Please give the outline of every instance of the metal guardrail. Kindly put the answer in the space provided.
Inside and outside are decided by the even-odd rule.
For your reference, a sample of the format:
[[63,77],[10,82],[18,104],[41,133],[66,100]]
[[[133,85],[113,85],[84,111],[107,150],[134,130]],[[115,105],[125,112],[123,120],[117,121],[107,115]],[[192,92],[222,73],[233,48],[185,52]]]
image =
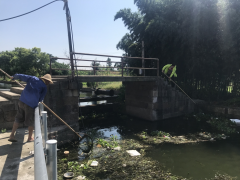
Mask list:
[[39,107],[35,108],[35,125],[34,138],[35,136],[34,143],[34,179],[37,180],[57,180],[57,141],[55,140],[47,140],[47,112],[43,110],[43,105],[39,102]]
[[[112,57],[116,58],[120,58],[121,60],[120,62],[118,61],[110,61],[113,62],[120,63],[120,67],[118,68],[121,69],[121,74],[123,78],[123,70],[126,69],[139,69],[139,73],[141,74],[143,70],[156,70],[157,72],[157,76],[159,76],[159,59],[157,58],[150,58],[136,57],[118,56],[104,55],[98,54],[94,54],[82,53],[72,52],[72,54],[76,54],[92,56]],[[89,71],[93,71],[94,76],[96,73],[96,71],[100,71],[102,70],[97,70],[97,68],[115,68],[113,67],[103,67],[95,66],[95,62],[106,62],[108,61],[99,60],[95,60],[77,59],[73,59],[73,61],[88,61],[93,62],[93,66],[82,66],[72,65],[75,67],[70,69],[56,68],[52,68],[52,60],[70,60],[71,62],[71,59],[67,58],[63,58],[54,57],[50,58],[50,73],[52,76],[52,70],[65,70],[70,71],[76,67],[86,67],[93,68],[93,70],[87,70]],[[142,60],[142,67],[125,67],[126,63],[126,60],[124,59],[135,59]],[[158,67],[154,68],[145,68],[144,65],[144,60],[153,60],[157,61],[156,66]],[[74,71],[87,71],[85,70],[78,69],[80,70],[75,69]],[[145,72],[144,75],[145,77]]]

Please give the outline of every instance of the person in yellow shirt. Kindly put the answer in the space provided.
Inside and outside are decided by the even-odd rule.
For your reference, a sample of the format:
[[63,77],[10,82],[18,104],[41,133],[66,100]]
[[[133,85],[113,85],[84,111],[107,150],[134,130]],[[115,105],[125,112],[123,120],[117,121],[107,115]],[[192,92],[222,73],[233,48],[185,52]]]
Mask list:
[[171,81],[171,78],[172,76],[177,77],[176,70],[176,65],[174,64],[169,64],[165,65],[162,69],[162,73],[163,73],[168,76]]
[[162,73],[163,73],[167,76],[168,76],[171,86],[175,88],[175,84],[171,81],[173,79],[171,79],[173,75],[173,77],[177,77],[176,70],[176,65],[174,64],[169,64],[165,65],[162,69]]

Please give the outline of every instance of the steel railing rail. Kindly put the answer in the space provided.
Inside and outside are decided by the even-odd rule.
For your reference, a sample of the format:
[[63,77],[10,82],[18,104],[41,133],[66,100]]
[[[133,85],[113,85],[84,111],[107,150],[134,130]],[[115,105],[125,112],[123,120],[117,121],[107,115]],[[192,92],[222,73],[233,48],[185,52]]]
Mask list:
[[[70,54],[77,54],[91,56],[111,57],[116,58],[120,58],[121,60],[120,62],[116,61],[110,61],[113,62],[120,63],[121,65],[122,66],[118,68],[121,69],[121,72],[123,78],[123,69],[139,69],[139,72],[142,72],[142,70],[157,70],[157,76],[159,76],[159,59],[157,58],[150,58],[136,57],[118,56],[107,55],[97,54],[81,53],[73,52]],[[126,60],[124,59],[130,59],[147,60],[156,60],[157,62],[157,67],[155,68],[144,68],[143,64],[142,67],[125,67],[126,63],[125,62]],[[74,59],[72,60],[79,61],[91,61],[93,62],[93,66],[80,66],[72,65],[75,67],[90,67],[94,69],[92,70],[94,75],[97,70],[96,68],[102,68],[98,66],[95,66],[95,62],[108,62],[106,61],[100,60],[96,60],[78,59]],[[52,68],[52,60],[70,60],[71,62],[71,59],[67,58],[63,58],[53,57],[51,58],[50,59],[50,73],[52,76],[52,70],[66,70],[73,71],[71,70],[75,71],[74,68],[68,69],[54,68]],[[101,67],[104,68],[115,68],[113,67]],[[80,71],[82,70],[78,70],[76,71]],[[145,77],[145,74],[144,75]]]
[[41,132],[39,109],[39,107],[38,107],[36,108],[35,109],[35,123],[34,140],[34,179],[37,180],[48,180],[48,177],[46,165],[44,151]]
[[57,141],[55,140],[47,140],[48,135],[47,128],[47,111],[43,111],[44,109],[42,103],[39,103],[39,107],[35,108],[35,125],[34,138],[35,136],[34,143],[34,179],[37,180],[57,180]]

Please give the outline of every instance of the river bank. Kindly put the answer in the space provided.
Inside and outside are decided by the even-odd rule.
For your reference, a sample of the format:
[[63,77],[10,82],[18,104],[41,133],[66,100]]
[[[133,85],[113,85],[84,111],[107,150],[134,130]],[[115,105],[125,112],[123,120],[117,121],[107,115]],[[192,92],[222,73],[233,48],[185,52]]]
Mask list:
[[[180,163],[168,165],[169,157],[165,162],[162,149],[170,144],[174,145],[174,149],[183,148],[190,148],[188,151],[194,147],[200,147],[195,149],[196,153],[192,159],[197,158],[199,153],[196,149],[201,149],[206,146],[205,143],[215,144],[216,143],[225,144],[222,142],[229,142],[230,139],[235,138],[235,135],[230,135],[224,131],[219,131],[215,129],[203,119],[202,121],[197,118],[170,119],[166,121],[151,123],[121,114],[114,114],[110,115],[103,114],[101,115],[95,115],[94,121],[91,117],[84,118],[85,128],[88,134],[94,137],[94,148],[90,154],[83,154],[78,148],[78,144],[73,142],[67,146],[61,148],[59,152],[59,160],[58,165],[59,175],[59,179],[63,179],[63,174],[68,171],[73,171],[75,180],[76,178],[84,175],[86,179],[177,179],[216,179],[233,179],[230,174],[236,175],[237,169],[233,172],[228,168],[221,168],[215,171],[215,167],[206,167],[209,171],[206,175],[202,174],[196,176],[194,172],[203,170],[201,166],[196,169],[187,168],[179,172],[172,169],[173,165],[177,170],[179,166],[184,166]],[[132,156],[127,153],[127,150],[135,150],[142,155],[137,156]],[[192,161],[187,159],[189,158],[187,154],[180,154],[181,158],[186,157],[185,164]],[[92,161],[97,161],[99,166],[91,166]],[[64,156],[64,151],[70,151],[69,157]],[[208,163],[197,159],[199,165]],[[204,149],[203,156],[209,151],[209,147]],[[213,163],[220,163],[220,159],[214,159]],[[233,161],[228,164],[231,168],[236,161]],[[163,153],[174,151],[172,147]],[[224,155],[227,157],[230,152],[226,151]],[[234,146],[235,142],[228,147]],[[173,162],[178,162],[176,158]],[[228,172],[230,172],[229,175],[224,174]],[[234,158],[239,159],[238,155]],[[213,157],[214,155],[208,155]],[[162,157],[160,160],[158,157]],[[188,170],[190,174],[188,175]]]

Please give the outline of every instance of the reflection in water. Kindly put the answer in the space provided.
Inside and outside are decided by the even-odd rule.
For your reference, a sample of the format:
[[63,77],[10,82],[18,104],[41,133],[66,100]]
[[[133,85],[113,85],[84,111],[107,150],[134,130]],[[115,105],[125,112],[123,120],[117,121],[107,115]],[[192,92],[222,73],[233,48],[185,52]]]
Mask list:
[[[107,102],[106,100],[101,100],[103,101],[96,101],[84,102],[80,102],[79,105],[82,106],[87,106],[92,105],[103,104]],[[81,92],[80,95],[81,98],[86,97],[91,97],[92,95],[92,93],[90,92]]]

